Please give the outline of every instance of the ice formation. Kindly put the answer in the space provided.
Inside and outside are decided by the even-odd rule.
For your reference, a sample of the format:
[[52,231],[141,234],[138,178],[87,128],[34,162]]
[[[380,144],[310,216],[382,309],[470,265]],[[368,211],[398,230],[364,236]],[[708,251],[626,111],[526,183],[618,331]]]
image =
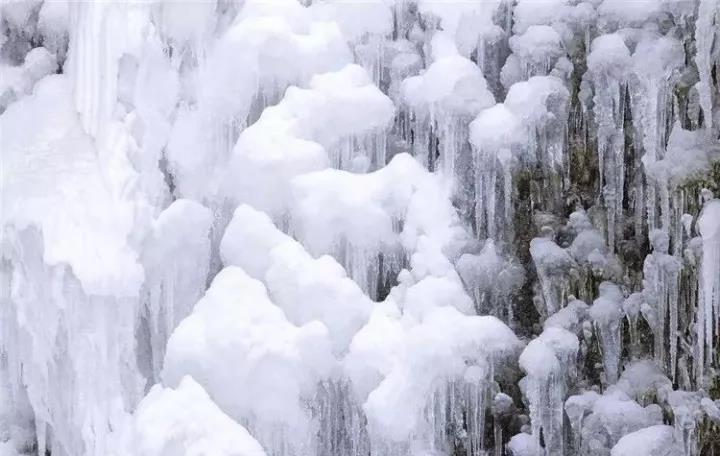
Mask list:
[[720,452],[720,26],[719,0],[468,0],[182,0],[118,1],[4,0],[0,10],[0,455],[17,456],[266,456],[704,456]]
[[559,327],[549,327],[542,332],[539,337],[530,342],[519,357],[519,365],[527,374],[520,385],[528,401],[533,436],[536,440],[535,447],[540,448],[541,435],[544,436],[544,447],[548,454],[565,454],[563,439],[563,401],[567,388],[567,384],[572,382],[572,378],[575,374],[575,360],[579,347],[578,338],[572,333]]
[[[460,155],[467,136],[467,120],[475,115],[481,110],[495,104],[495,99],[489,90],[481,68],[467,58],[460,55],[453,40],[444,33],[438,32],[433,35],[430,51],[433,61],[422,74],[406,78],[402,83],[401,90],[403,99],[410,109],[415,124],[414,128],[424,140],[418,142],[419,151],[414,152],[431,169],[435,167],[442,169],[447,177],[454,177],[457,166],[461,165]],[[424,150],[423,143],[427,143],[432,131],[439,140],[440,165],[434,164],[435,158]]]
[[[211,398],[234,419],[246,424],[267,450],[274,454],[283,451],[287,445],[292,452],[302,451],[312,434],[310,413],[302,404],[313,397],[316,383],[329,374],[332,364],[327,327],[316,319],[300,327],[291,323],[280,308],[269,299],[265,286],[236,266],[229,266],[219,272],[205,295],[197,304],[190,315],[179,324],[168,342],[167,351],[161,376],[164,383],[176,387],[185,376],[190,376],[203,386]],[[284,434],[290,435],[287,439],[280,438]],[[213,318],[223,314],[223,319]]]
[[[225,232],[221,246],[221,254],[225,264],[239,266],[266,284],[272,297],[293,323],[304,324],[315,320],[324,322],[327,326],[335,349],[339,354],[346,351],[352,337],[368,320],[373,304],[353,280],[349,279],[345,271],[334,258],[327,256],[313,258],[297,241],[278,230],[266,215],[242,204],[236,209],[232,219]],[[247,256],[248,251],[253,251],[253,255]]]
[[176,389],[155,385],[138,405],[134,417],[131,453],[144,456],[169,456],[175,454],[179,449],[188,455],[251,456],[266,456],[259,443],[240,425],[225,414],[210,398],[200,385],[189,376],[183,378]]
[[675,443],[672,427],[664,425],[655,425],[628,434],[622,437],[612,449],[611,456],[616,456],[663,455],[670,456],[683,454],[681,450]]
[[709,200],[705,205],[697,223],[698,230],[702,238],[703,252],[702,263],[699,270],[698,315],[698,333],[697,337],[698,343],[698,361],[699,369],[707,372],[717,351],[717,340],[720,317],[720,259],[720,204],[719,200]]
[[[234,147],[228,164],[221,177],[226,194],[234,201],[248,203],[280,220],[288,211],[290,185],[293,178],[312,171],[319,171],[331,166],[342,169],[363,168],[362,162],[379,164],[385,160],[384,150],[367,136],[382,129],[391,121],[394,109],[390,100],[373,85],[366,72],[359,65],[349,65],[336,72],[316,75],[311,80],[308,88],[289,87],[279,104],[266,108],[256,122],[241,133]],[[367,142],[368,148],[361,147]]]

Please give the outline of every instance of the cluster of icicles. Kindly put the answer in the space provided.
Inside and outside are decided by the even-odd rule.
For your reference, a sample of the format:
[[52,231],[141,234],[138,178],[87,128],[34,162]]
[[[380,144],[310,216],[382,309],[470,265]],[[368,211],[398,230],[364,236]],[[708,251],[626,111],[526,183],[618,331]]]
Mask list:
[[2,131],[2,255],[0,269],[0,454],[290,456],[329,455],[697,456],[709,450],[707,436],[720,431],[717,386],[720,363],[720,209],[717,163],[720,159],[720,4],[718,0],[635,2],[616,0],[371,1],[367,2],[272,0],[122,3],[21,0],[2,4],[0,127]]

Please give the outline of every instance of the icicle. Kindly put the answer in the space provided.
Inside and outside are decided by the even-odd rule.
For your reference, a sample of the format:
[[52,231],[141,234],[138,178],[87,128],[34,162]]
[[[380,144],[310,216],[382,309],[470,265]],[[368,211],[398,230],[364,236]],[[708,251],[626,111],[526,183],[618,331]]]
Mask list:
[[343,380],[325,380],[318,387],[318,398],[315,406],[320,428],[318,435],[318,456],[361,456],[368,453],[370,444],[368,434],[363,422],[364,418],[361,406],[355,402],[349,385]]
[[547,75],[560,57],[565,54],[560,36],[555,29],[547,25],[532,25],[522,34],[512,36],[508,39],[510,48],[517,57],[522,71],[521,79],[526,80],[533,76],[543,75]]
[[357,248],[347,241],[343,241],[342,254],[338,254],[337,258],[342,258],[341,262],[348,274],[370,298],[376,300],[378,297],[378,281],[381,275],[379,252],[373,249],[367,250],[361,248]]
[[495,216],[495,212],[497,200],[496,194],[497,184],[497,174],[496,172],[497,162],[494,156],[479,149],[475,155],[475,224],[477,228],[478,237],[486,237],[492,239],[497,239],[497,221]]
[[607,228],[608,244],[613,251],[616,247],[616,238],[619,233],[619,227],[622,222],[624,175],[623,110],[621,101],[624,97],[624,85],[618,81],[608,81],[607,85],[602,83],[596,89],[595,105],[598,124],[598,155],[604,184],[602,192],[607,210],[608,227]]
[[[677,333],[679,329],[678,315],[679,279],[681,264],[674,256],[668,254],[669,244],[669,236],[662,230],[653,230],[650,234],[650,242],[653,247],[653,251],[645,260],[643,268],[643,294],[648,305],[654,308],[655,321],[650,325],[654,335],[654,350],[655,358],[659,365],[669,367],[668,371],[674,380],[675,376],[677,359]],[[669,359],[666,359],[666,341],[669,346]],[[668,331],[668,337],[664,336],[667,327]]]
[[382,127],[365,134],[341,138],[338,143],[334,145],[328,150],[329,162],[332,167],[338,169],[351,171],[357,173],[363,173],[376,170],[381,168],[386,165],[387,133]]
[[20,233],[8,233],[3,246],[3,256],[12,266],[10,305],[2,307],[0,314],[4,328],[0,342],[3,347],[14,347],[6,352],[8,364],[14,366],[11,381],[25,389],[35,417],[38,446],[60,456],[83,454],[97,456],[104,455],[121,446],[121,439],[128,423],[128,414],[125,407],[138,401],[143,387],[142,380],[136,367],[135,340],[135,323],[138,304],[137,299],[86,295],[81,285],[66,266],[47,266],[42,258],[42,239],[37,231],[27,230]]
[[443,172],[450,182],[454,181],[456,177],[456,163],[458,160],[458,155],[461,149],[461,138],[466,138],[468,133],[463,134],[462,128],[465,124],[461,119],[457,119],[450,116],[446,117],[440,117],[437,129],[440,142],[439,147],[442,173]]
[[493,414],[494,446],[494,456],[502,456],[503,450],[503,428],[505,425],[504,421],[510,416],[513,410],[514,406],[512,398],[506,394],[499,392],[494,396],[492,410]]
[[621,326],[622,313],[621,309],[623,298],[622,293],[618,286],[610,282],[602,282],[599,287],[599,296],[593,303],[589,311],[597,327],[601,344],[606,384],[612,384],[616,382],[619,376],[620,360],[622,349]]
[[378,86],[382,84],[383,73],[384,69],[383,66],[386,56],[385,56],[387,44],[385,36],[373,35],[366,35],[362,43],[356,44],[354,48],[358,63],[364,67],[371,76],[374,84]]
[[109,2],[74,2],[69,4],[71,21],[70,51],[68,57],[71,64],[69,71],[73,81],[76,108],[80,114],[84,131],[91,136],[96,136],[103,125],[113,114],[117,100],[118,66],[125,40],[129,38],[124,35],[126,5]]
[[[475,224],[478,237],[484,237],[511,242],[513,233],[511,228],[513,213],[512,201],[513,183],[512,174],[517,161],[516,154],[525,149],[517,143],[521,140],[522,130],[518,117],[505,104],[499,104],[485,110],[470,124],[470,138],[473,148],[473,162],[475,182]],[[504,217],[503,219],[496,218],[496,210],[500,202]],[[499,200],[499,192],[503,194]],[[503,185],[498,185],[501,179]]]
[[182,319],[189,315],[194,305],[203,295],[209,270],[210,258],[210,234],[212,219],[210,211],[194,201],[178,199],[163,211],[153,225],[153,232],[144,251],[144,263],[146,270],[146,281],[144,286],[145,304],[150,332],[149,340],[152,356],[152,379],[159,382],[165,350],[169,336]]
[[486,405],[486,399],[490,385],[487,370],[476,365],[467,368],[463,378],[445,381],[433,394],[430,401],[425,410],[425,418],[431,427],[429,431],[430,439],[418,435],[418,440],[424,441],[423,445],[431,450],[447,453],[452,452],[459,442],[469,456],[481,456],[485,454],[484,435]]
[[701,406],[701,401],[702,397],[700,393],[677,390],[669,393],[667,401],[672,410],[676,442],[682,446],[683,456],[700,456],[698,444],[698,427],[703,417],[703,412]]
[[705,375],[709,370],[714,358],[717,345],[715,341],[720,335],[720,199],[711,199],[705,203],[697,223],[698,230],[702,238],[702,260],[699,273],[698,282],[699,291],[697,319],[698,342],[700,350],[699,355],[703,370],[699,374],[699,384],[704,384]]
[[502,257],[499,253],[495,242],[489,238],[478,255],[464,254],[456,261],[456,268],[468,291],[474,296],[475,310],[480,315],[494,315],[508,323],[512,316],[511,295],[524,284],[524,270],[518,265]]
[[409,114],[412,137],[412,154],[419,162],[423,164],[426,169],[432,170],[434,166],[434,158],[435,149],[434,144],[431,144],[431,139],[434,139],[432,132],[431,124],[422,115],[413,111]]
[[720,3],[716,0],[700,0],[698,5],[697,20],[695,24],[695,37],[696,49],[695,60],[697,67],[699,79],[697,85],[700,101],[700,105],[703,112],[704,125],[707,130],[713,132],[713,113],[712,109],[713,105],[712,92],[712,53],[713,42],[717,34],[717,25],[716,20]]
[[630,353],[631,359],[639,355],[640,340],[638,333],[638,320],[644,300],[642,293],[633,293],[623,301],[623,310],[629,323]]
[[544,309],[538,309],[544,319],[552,315],[563,307],[568,293],[570,282],[570,275],[576,264],[568,252],[560,247],[553,241],[554,233],[550,227],[543,227],[543,237],[534,238],[530,244],[530,251],[537,273],[545,305]]
[[[640,137],[643,151],[642,160],[646,172],[657,161],[664,158],[668,128],[672,126],[672,122],[668,122],[668,117],[672,115],[672,95],[675,73],[684,64],[684,50],[679,41],[669,37],[650,37],[640,41],[633,55],[633,77],[630,84],[634,128],[636,135]],[[649,231],[661,227],[665,232],[670,232],[670,199],[668,183],[649,178],[646,194],[647,217]],[[655,212],[658,195],[660,199],[660,212],[659,217]]]
[[577,354],[579,347],[578,339],[575,335],[561,328],[552,327],[544,330],[541,335],[529,343],[519,358],[520,367],[528,374],[521,382],[523,392],[529,403],[532,434],[539,447],[541,433],[544,438],[546,456],[567,455],[563,437],[564,403],[567,385],[573,381]]
[[607,232],[608,244],[612,252],[617,248],[616,239],[620,232],[623,214],[625,162],[624,155],[624,105],[627,81],[627,70],[630,64],[630,54],[621,37],[616,34],[601,36],[592,41],[592,50],[588,57],[588,67],[593,83],[595,96],[593,97],[595,121],[597,125],[598,159],[601,188],[607,212]]
[[565,403],[565,411],[569,419],[573,435],[573,439],[574,443],[573,447],[578,453],[583,447],[582,433],[584,420],[591,410],[595,402],[601,396],[594,391],[588,391],[584,393],[575,395],[568,398]]

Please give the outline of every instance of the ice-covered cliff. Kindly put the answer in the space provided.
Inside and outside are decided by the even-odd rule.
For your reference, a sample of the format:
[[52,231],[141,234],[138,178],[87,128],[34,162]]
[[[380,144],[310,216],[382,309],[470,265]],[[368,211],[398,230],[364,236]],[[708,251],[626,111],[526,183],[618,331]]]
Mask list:
[[2,0],[0,10],[0,455],[107,456],[703,456],[720,450],[720,0],[174,0],[121,1]]

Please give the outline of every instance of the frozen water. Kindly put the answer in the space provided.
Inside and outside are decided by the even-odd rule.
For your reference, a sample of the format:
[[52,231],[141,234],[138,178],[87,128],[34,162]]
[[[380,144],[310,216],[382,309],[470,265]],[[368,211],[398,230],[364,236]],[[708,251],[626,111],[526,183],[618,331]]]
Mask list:
[[0,454],[18,456],[234,455],[239,456],[696,456],[718,453],[720,357],[720,141],[720,1],[512,0],[466,1],[424,0],[183,0],[119,1],[5,0],[0,9]]

